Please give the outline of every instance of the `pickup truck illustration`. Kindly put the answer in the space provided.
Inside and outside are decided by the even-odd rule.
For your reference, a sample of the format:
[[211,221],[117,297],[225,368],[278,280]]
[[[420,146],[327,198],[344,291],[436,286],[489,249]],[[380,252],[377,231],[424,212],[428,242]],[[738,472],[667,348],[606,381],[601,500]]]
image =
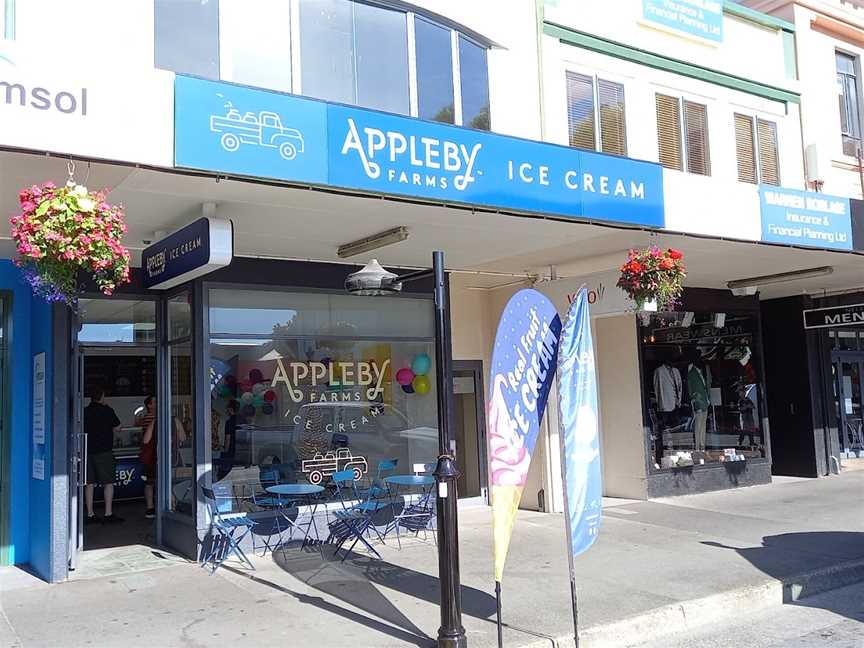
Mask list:
[[312,459],[303,460],[301,466],[301,472],[307,475],[307,479],[311,484],[318,485],[323,481],[324,477],[346,469],[352,469],[354,481],[361,479],[368,469],[366,457],[352,455],[350,449],[342,448],[334,451],[329,451],[324,454],[316,453]]
[[274,112],[262,111],[258,113],[248,112],[242,115],[237,109],[230,108],[225,116],[210,115],[210,131],[216,133],[221,133],[220,141],[222,148],[229,152],[237,151],[242,143],[270,148],[277,148],[282,158],[291,160],[304,151],[304,140],[301,132],[296,129],[283,126],[280,116]]

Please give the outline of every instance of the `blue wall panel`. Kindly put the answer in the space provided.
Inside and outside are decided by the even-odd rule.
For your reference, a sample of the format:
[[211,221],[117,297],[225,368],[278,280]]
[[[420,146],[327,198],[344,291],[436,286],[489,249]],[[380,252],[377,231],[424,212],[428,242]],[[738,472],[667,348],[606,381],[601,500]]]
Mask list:
[[[50,482],[52,420],[51,415],[52,323],[50,306],[38,299],[33,298],[30,289],[13,263],[8,260],[0,260],[0,289],[12,291],[12,317],[10,335],[10,364],[8,375],[10,382],[10,415],[11,457],[10,532],[9,559],[14,564],[30,563],[38,574],[47,578],[49,573],[51,527]],[[32,426],[33,354],[46,351],[46,409],[45,480],[32,479]]]

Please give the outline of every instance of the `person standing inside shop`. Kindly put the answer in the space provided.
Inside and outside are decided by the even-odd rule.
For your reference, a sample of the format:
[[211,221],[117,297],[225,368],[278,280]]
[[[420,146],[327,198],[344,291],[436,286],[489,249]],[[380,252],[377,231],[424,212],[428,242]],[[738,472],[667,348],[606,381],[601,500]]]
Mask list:
[[102,519],[105,523],[115,523],[122,522],[121,518],[113,514],[113,500],[116,465],[113,450],[115,432],[120,430],[121,423],[114,410],[103,402],[105,391],[103,387],[97,387],[92,391],[90,402],[84,410],[83,428],[87,438],[87,469],[85,493],[85,500],[87,511],[87,524],[99,521],[94,512],[94,491],[97,484],[103,487],[105,513]]
[[140,419],[140,423],[143,427],[142,446],[139,457],[143,467],[145,482],[144,490],[146,506],[145,517],[151,519],[155,517],[155,492],[157,469],[157,437],[156,400],[154,396],[148,396],[144,401],[145,411]]
[[237,419],[240,406],[236,400],[231,400],[228,404],[226,408],[227,419],[224,428],[224,449],[221,456],[222,469],[224,474],[227,474],[233,467],[236,456],[236,443]]
[[706,447],[706,428],[710,398],[710,392],[704,364],[699,351],[694,349],[690,356],[690,361],[687,374],[687,383],[694,420],[693,426],[695,441],[695,450],[704,451]]

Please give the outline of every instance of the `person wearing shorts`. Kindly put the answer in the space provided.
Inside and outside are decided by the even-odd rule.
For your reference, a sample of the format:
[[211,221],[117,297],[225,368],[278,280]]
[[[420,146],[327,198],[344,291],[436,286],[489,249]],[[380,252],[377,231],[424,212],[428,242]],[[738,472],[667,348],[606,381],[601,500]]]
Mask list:
[[105,512],[102,522],[110,523],[122,522],[121,518],[113,514],[113,501],[116,463],[113,452],[114,433],[120,429],[121,423],[114,410],[103,402],[105,390],[98,386],[92,391],[89,405],[84,410],[83,430],[87,437],[87,462],[85,494],[85,501],[87,512],[86,523],[92,523],[100,521],[94,511],[94,493],[96,485],[101,485],[103,489]]

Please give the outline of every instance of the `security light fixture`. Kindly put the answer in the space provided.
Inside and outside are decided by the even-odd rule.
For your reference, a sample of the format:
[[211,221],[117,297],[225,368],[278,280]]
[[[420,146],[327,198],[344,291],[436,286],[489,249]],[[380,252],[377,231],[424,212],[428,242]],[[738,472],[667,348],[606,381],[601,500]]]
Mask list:
[[346,278],[345,285],[346,290],[351,294],[363,296],[375,296],[395,294],[401,291],[402,284],[397,275],[384,269],[376,259],[372,259],[369,263],[360,270],[351,274]]
[[788,282],[810,278],[831,275],[834,270],[832,266],[822,266],[813,268],[781,273],[734,280],[727,282],[727,287],[734,292],[735,291],[761,286]]
[[408,229],[404,226],[400,226],[342,245],[337,248],[337,253],[340,258],[347,258],[368,252],[393,244],[401,242],[407,239],[409,235]]

